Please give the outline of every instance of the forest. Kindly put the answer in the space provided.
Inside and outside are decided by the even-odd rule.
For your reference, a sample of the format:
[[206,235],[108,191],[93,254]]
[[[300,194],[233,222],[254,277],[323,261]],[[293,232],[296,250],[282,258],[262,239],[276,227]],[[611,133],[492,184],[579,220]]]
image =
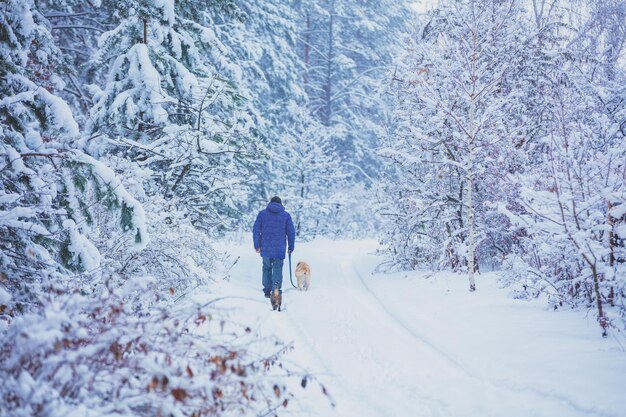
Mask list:
[[[316,245],[320,259],[332,259],[333,242],[375,240],[375,261],[369,274],[450,273],[463,282],[463,300],[482,296],[484,275],[495,274],[497,283],[515,302],[540,302],[545,314],[575,311],[586,316],[599,343],[609,342],[626,347],[626,2],[619,0],[291,0],[0,0],[0,381],[0,417],[63,416],[271,416],[288,412],[302,391],[319,390],[327,404],[336,402],[328,380],[289,358],[298,347],[273,334],[258,335],[254,322],[222,306],[222,284],[240,278],[241,257],[230,243],[240,238],[252,254],[252,222],[273,196],[280,196],[293,219],[297,243]],[[255,273],[247,285],[260,286],[260,260]],[[626,387],[623,377],[610,387],[617,391]],[[289,305],[298,313],[295,295]]]

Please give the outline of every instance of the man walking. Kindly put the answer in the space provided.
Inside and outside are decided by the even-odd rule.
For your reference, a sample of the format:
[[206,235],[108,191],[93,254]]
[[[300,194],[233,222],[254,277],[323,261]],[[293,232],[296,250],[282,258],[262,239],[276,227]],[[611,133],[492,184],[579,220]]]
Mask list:
[[263,260],[263,278],[262,278],[264,297],[269,298],[272,290],[277,289],[282,294],[282,269],[288,242],[288,254],[293,253],[295,242],[295,229],[290,214],[286,212],[280,198],[276,196],[271,199],[266,209],[259,212],[253,227],[253,237],[254,247],[257,253],[260,253]]

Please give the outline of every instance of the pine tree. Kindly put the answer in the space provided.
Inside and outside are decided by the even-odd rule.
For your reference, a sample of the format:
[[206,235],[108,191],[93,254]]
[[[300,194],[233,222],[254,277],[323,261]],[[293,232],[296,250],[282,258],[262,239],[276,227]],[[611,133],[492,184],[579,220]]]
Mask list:
[[114,27],[112,23],[114,18],[111,6],[112,1],[104,1],[58,0],[41,0],[36,3],[42,14],[50,23],[50,27],[54,42],[63,56],[63,69],[59,74],[65,83],[64,87],[58,90],[57,94],[66,101],[72,110],[75,118],[81,128],[85,125],[92,102],[88,86],[98,81],[103,76],[105,68],[86,64],[98,48],[98,39],[101,34]]
[[109,168],[83,152],[76,144],[81,134],[68,106],[55,92],[64,87],[56,69],[63,66],[59,51],[53,43],[49,23],[35,7],[32,1],[12,0],[6,6],[0,26],[0,126],[2,165],[2,183],[0,202],[0,228],[3,236],[1,261],[4,283],[13,295],[12,311],[16,312],[28,305],[36,306],[45,286],[62,285],[63,277],[79,272],[90,272],[100,266],[100,254],[88,237],[93,221],[93,209],[103,206],[116,212],[121,229],[131,235],[138,244],[143,245],[147,240],[142,208],[124,188]]
[[[409,8],[405,2],[381,1],[324,0],[299,3],[302,32],[300,52],[305,65],[305,84],[311,112],[322,124],[333,129],[333,139],[342,159],[361,166],[370,175],[376,171],[376,159],[372,157],[371,150],[377,146],[378,137],[382,136],[386,119],[386,103],[378,92],[379,82],[392,60],[398,37],[406,30],[409,17]],[[356,170],[356,178],[361,178],[360,172]]]
[[107,81],[102,90],[95,92],[89,127],[93,135],[104,135],[93,141],[90,149],[100,155],[115,153],[120,154],[137,165],[149,167],[154,175],[144,186],[149,195],[158,195],[175,200],[190,213],[198,227],[211,231],[231,227],[240,210],[239,201],[244,200],[249,187],[245,179],[249,174],[248,163],[258,152],[253,139],[256,113],[252,105],[252,95],[241,79],[241,69],[232,59],[232,51],[220,41],[214,15],[222,14],[221,19],[240,18],[234,3],[228,1],[212,4],[196,1],[155,3],[150,1],[116,3],[115,13],[120,19],[116,28],[102,35],[99,41],[102,48],[94,60],[101,65],[111,63]]

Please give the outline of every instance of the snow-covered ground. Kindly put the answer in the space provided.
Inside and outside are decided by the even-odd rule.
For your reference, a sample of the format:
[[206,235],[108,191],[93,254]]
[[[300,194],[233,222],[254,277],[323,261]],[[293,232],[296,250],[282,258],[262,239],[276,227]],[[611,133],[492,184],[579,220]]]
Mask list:
[[256,326],[260,336],[275,335],[294,346],[287,359],[292,365],[316,374],[329,391],[333,401],[320,394],[319,388],[312,384],[305,390],[295,386],[300,399],[286,409],[290,415],[339,417],[520,416],[626,416],[626,355],[615,339],[601,339],[596,323],[582,312],[548,311],[540,300],[530,302],[511,299],[506,289],[499,289],[493,273],[478,277],[476,293],[468,293],[467,279],[453,274],[419,272],[371,275],[380,258],[372,255],[377,243],[370,241],[338,241],[319,239],[313,242],[297,245],[293,261],[306,260],[312,267],[312,288],[306,293],[290,289],[287,267],[283,284],[285,312],[273,312],[261,291],[261,261],[249,242],[222,248],[241,258],[231,272],[231,280],[217,285],[220,294],[237,297],[222,301],[223,306],[236,307],[232,314],[236,320]]

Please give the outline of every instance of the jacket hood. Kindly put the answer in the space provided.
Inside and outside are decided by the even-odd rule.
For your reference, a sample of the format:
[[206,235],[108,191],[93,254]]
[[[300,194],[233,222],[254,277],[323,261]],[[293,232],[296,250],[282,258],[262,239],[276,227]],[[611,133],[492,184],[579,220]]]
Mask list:
[[267,210],[273,213],[279,213],[285,211],[285,210],[284,206],[281,203],[271,202],[267,205]]

